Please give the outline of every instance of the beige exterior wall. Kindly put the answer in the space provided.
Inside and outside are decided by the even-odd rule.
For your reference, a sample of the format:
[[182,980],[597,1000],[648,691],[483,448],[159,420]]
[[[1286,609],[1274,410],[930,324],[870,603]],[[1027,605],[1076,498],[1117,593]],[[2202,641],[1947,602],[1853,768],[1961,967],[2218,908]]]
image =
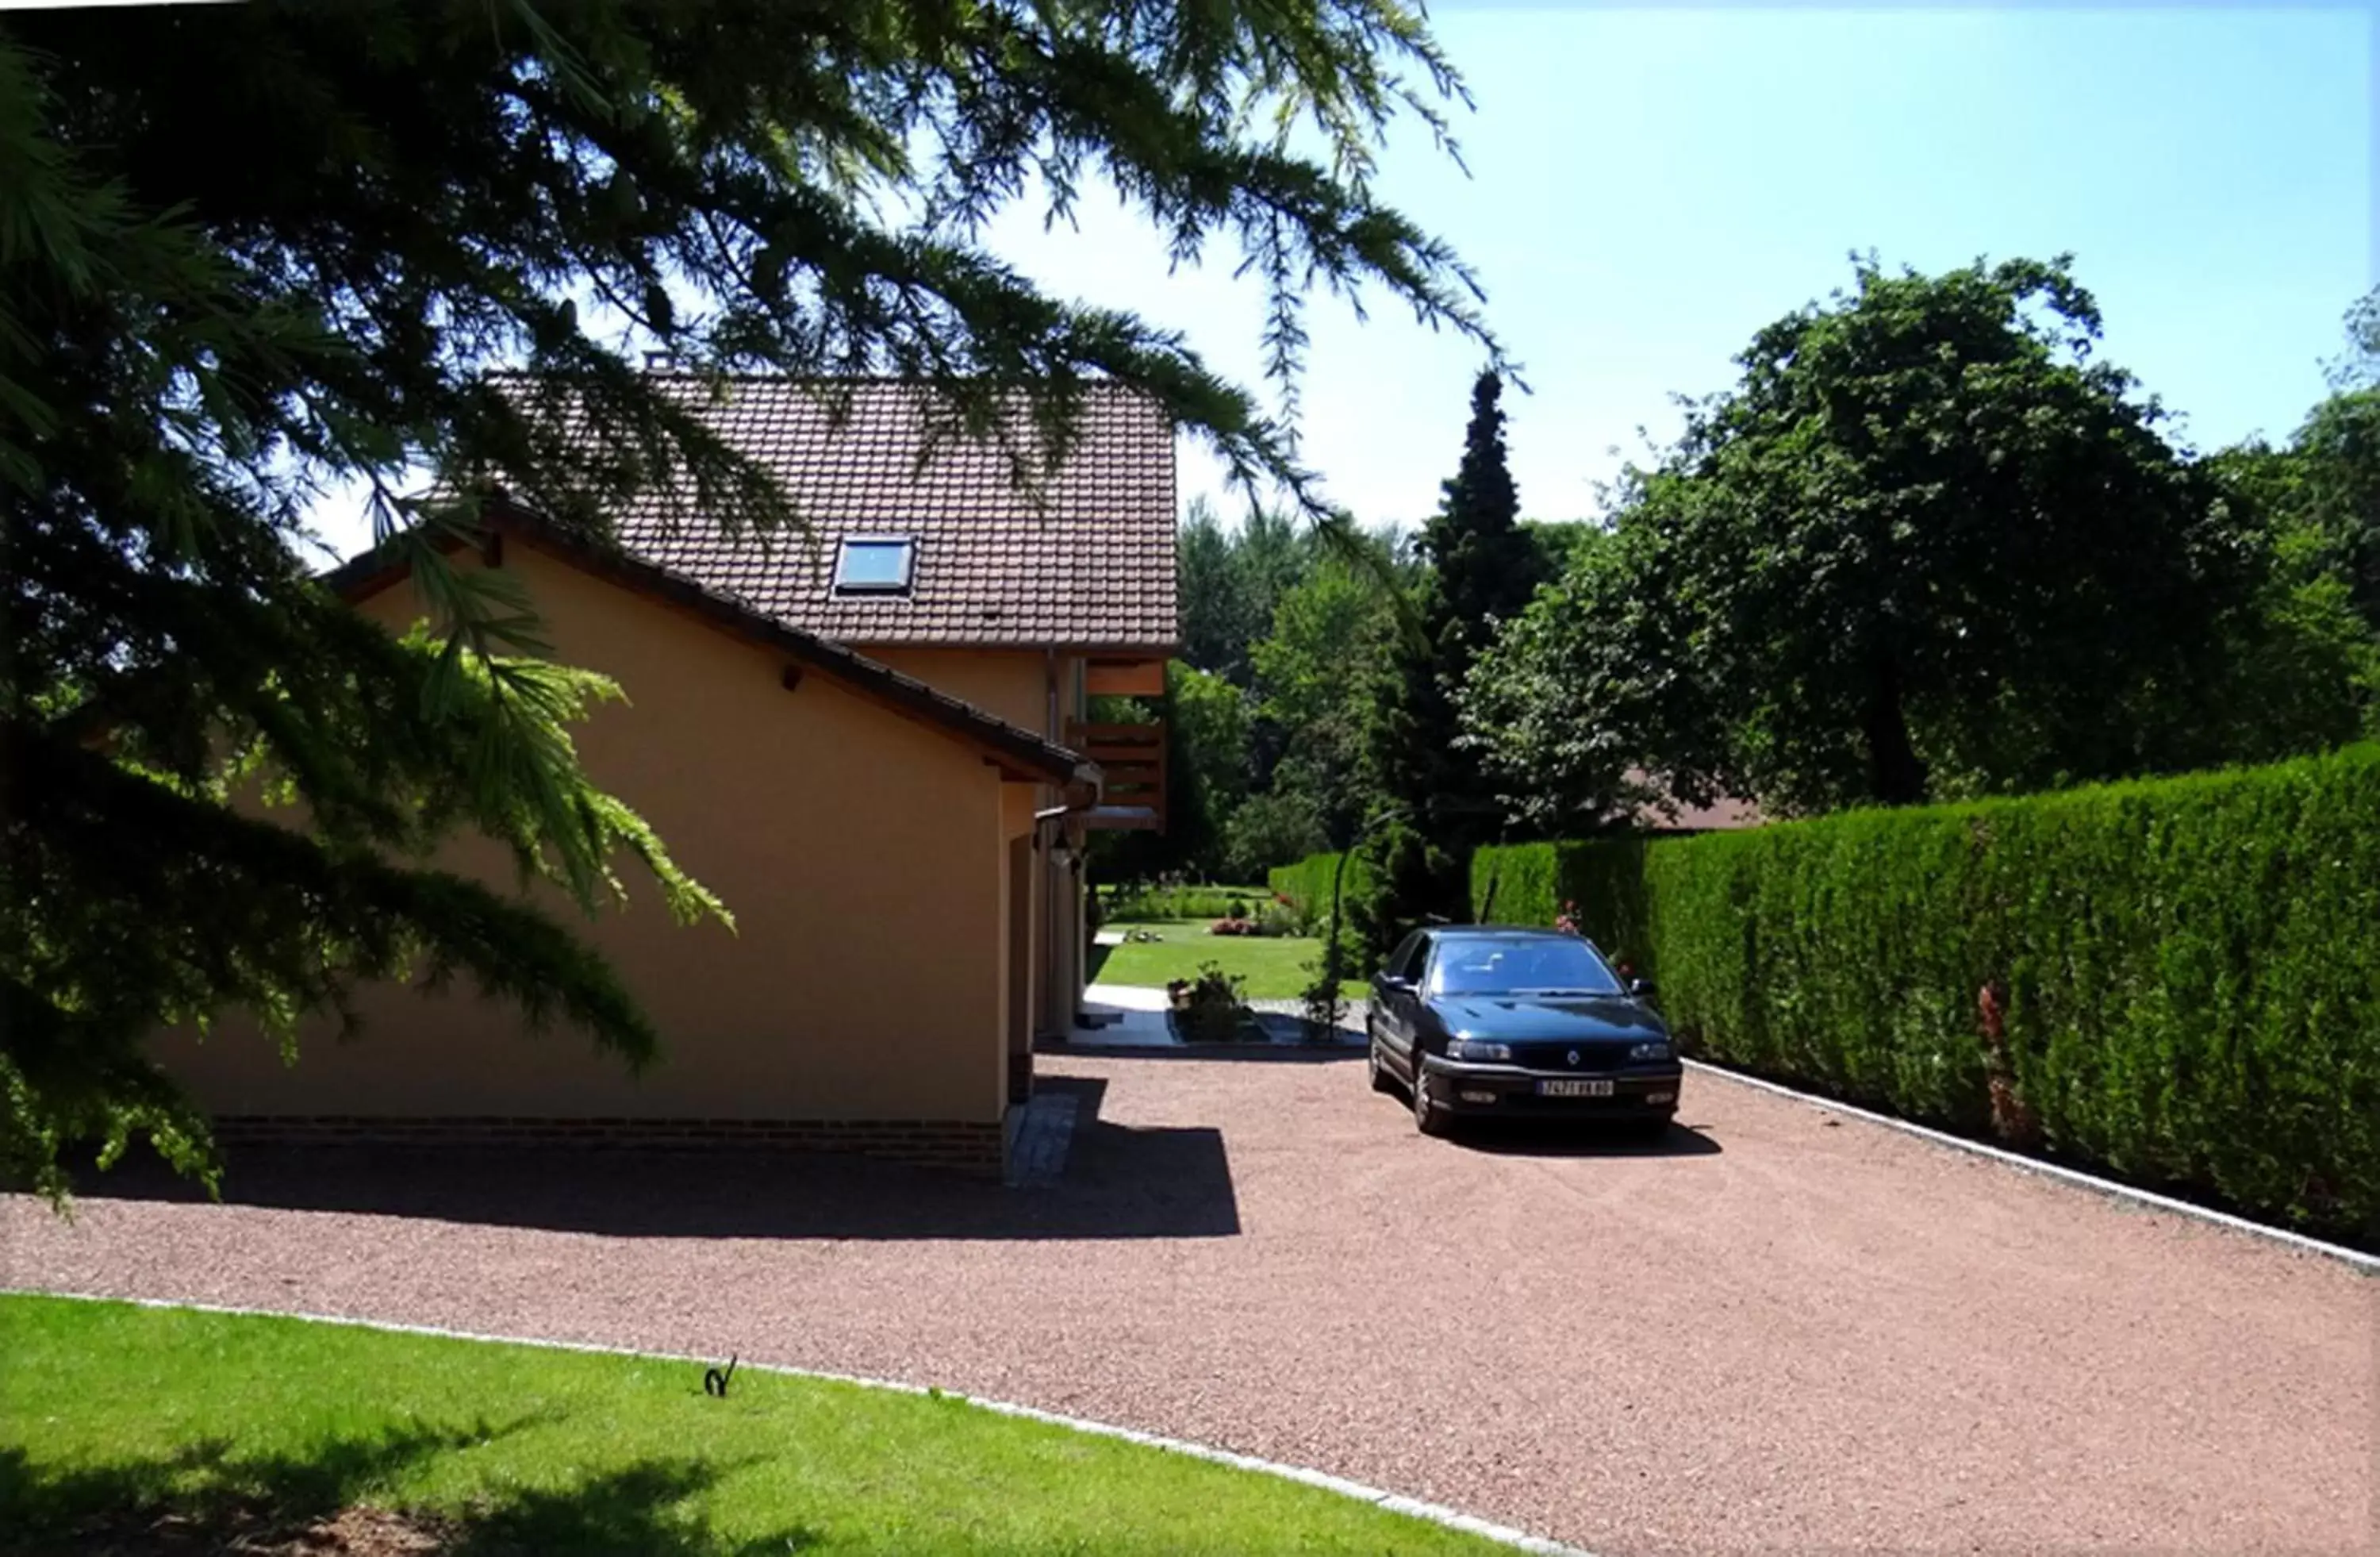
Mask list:
[[[857,644],[860,652],[1050,739],[1065,742],[1069,724],[1086,715],[1086,661],[1078,655],[1031,651],[942,649]],[[1084,931],[1081,878],[1074,869],[1058,863],[1050,845],[1065,838],[1058,828],[1044,828],[1036,859],[1033,915],[1035,986],[1029,1009],[1039,1032],[1067,1034],[1081,1005]],[[1062,797],[1054,786],[1038,789],[1036,808],[1054,807]]]
[[[1061,707],[1061,724],[1053,726],[1050,717],[1048,661],[1040,651],[930,649],[870,645],[857,641],[852,646],[859,652],[1034,733],[1062,741],[1064,709]],[[1072,662],[1062,657],[1058,662],[1062,674]]]
[[[293,1069],[250,1030],[160,1039],[165,1060],[217,1114],[527,1115],[998,1122],[1005,1105],[1009,1057],[1008,840],[1029,826],[1036,785],[1011,784],[960,741],[864,701],[816,672],[787,692],[776,655],[519,545],[504,565],[528,587],[560,659],[613,675],[632,701],[601,709],[577,734],[588,771],[652,822],[682,865],[724,898],[739,927],[675,925],[633,862],[622,867],[631,903],[577,923],[618,969],[663,1035],[660,1063],[638,1077],[567,1029],[527,1035],[515,1013],[458,989],[441,998],[387,986],[364,992],[367,1035],[345,1045],[310,1033]],[[1038,655],[973,670],[953,662],[929,680],[1014,716],[1025,693],[1045,697]],[[365,602],[368,613],[397,626],[419,612],[412,588],[403,583]]]

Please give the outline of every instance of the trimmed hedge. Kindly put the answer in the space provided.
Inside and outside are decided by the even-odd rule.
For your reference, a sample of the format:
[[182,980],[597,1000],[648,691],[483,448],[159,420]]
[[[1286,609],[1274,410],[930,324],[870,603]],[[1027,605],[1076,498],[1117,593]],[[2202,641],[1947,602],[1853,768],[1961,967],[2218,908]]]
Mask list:
[[[1330,911],[1334,878],[1342,856],[1337,853],[1312,854],[1293,864],[1274,868],[1268,873],[1270,889],[1287,898],[1305,918],[1327,917]],[[1341,885],[1342,910],[1366,895],[1370,879],[1369,868],[1359,855],[1348,858],[1344,878]]]
[[1629,835],[1599,839],[1481,847],[1474,853],[1470,868],[1470,907],[1474,921],[1550,926],[1565,902],[1578,903],[1583,930],[1615,961],[1625,961],[1641,970],[1650,967],[1651,946],[1644,882],[1645,852],[1658,843],[1685,841]]
[[[1670,1021],[1694,1052],[1908,1116],[2089,1163],[2148,1185],[2216,1196],[2267,1218],[2380,1245],[2380,748],[2290,763],[1949,807],[1859,812],[1741,833],[1483,850],[1474,863],[1475,904],[1500,919],[1544,922],[1569,898],[1596,943],[1658,979]],[[2002,992],[2004,1040],[1988,1040],[1978,1001],[1987,982]]]

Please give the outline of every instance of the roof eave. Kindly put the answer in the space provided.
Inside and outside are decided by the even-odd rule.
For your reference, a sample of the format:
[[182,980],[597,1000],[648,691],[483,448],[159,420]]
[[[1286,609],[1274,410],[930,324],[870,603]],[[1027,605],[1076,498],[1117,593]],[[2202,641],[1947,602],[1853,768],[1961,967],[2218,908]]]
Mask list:
[[[563,529],[501,497],[486,504],[480,519],[483,532],[517,536],[524,543],[602,579],[692,614],[712,627],[777,651],[871,701],[974,746],[1007,777],[1063,785],[1103,784],[1102,771],[1077,753],[829,639],[778,623],[729,596],[619,550]],[[320,576],[322,583],[356,604],[405,578],[409,568],[383,547]],[[459,538],[441,537],[436,544],[450,552],[465,544]]]

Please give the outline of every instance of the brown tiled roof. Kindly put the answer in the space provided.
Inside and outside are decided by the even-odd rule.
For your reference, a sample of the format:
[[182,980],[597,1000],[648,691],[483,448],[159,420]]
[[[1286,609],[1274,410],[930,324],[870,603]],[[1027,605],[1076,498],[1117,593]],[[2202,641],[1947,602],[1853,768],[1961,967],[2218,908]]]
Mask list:
[[[1160,654],[1177,646],[1174,431],[1155,404],[1117,385],[1093,384],[1083,397],[1078,440],[1064,465],[1040,482],[1039,502],[1013,478],[1012,454],[994,441],[945,438],[919,466],[931,432],[931,392],[896,380],[832,383],[756,377],[726,380],[724,402],[713,403],[709,379],[663,373],[658,381],[700,411],[727,442],[767,465],[819,540],[816,549],[794,536],[728,538],[708,524],[676,520],[660,499],[620,516],[617,533],[625,548],[683,577],[730,594],[782,624],[858,646],[931,644],[1140,650]],[[910,594],[836,597],[829,586],[839,536],[914,535],[918,542]],[[1011,420],[1019,446],[1033,447],[1022,407]],[[848,395],[848,417],[837,425],[830,395]]]
[[[1755,802],[1742,798],[1721,796],[1709,806],[1695,805],[1672,797],[1640,806],[1633,814],[1633,824],[1639,829],[1657,832],[1695,832],[1741,830],[1763,825],[1765,820]],[[1661,782],[1640,770],[1631,769],[1626,777],[1633,783],[1661,791]]]
[[[1095,799],[1104,778],[1099,767],[1080,754],[832,641],[775,620],[735,598],[613,546],[562,529],[500,498],[481,512],[480,524],[491,535],[511,535],[597,576],[695,615],[714,626],[782,653],[799,669],[819,672],[866,699],[973,746],[1012,776],[1039,778],[1058,785],[1082,787]],[[322,577],[324,585],[351,602],[359,602],[399,579],[406,569],[376,550],[357,557]]]

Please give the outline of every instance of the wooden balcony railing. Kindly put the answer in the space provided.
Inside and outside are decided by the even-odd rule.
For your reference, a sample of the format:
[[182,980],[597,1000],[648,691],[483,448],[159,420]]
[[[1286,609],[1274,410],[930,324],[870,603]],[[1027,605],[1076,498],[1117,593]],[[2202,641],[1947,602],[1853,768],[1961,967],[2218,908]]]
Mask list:
[[1166,813],[1166,732],[1162,721],[1145,724],[1070,724],[1069,745],[1102,768],[1105,781],[1101,804],[1086,817],[1086,824],[1092,829],[1145,829],[1163,832]]

